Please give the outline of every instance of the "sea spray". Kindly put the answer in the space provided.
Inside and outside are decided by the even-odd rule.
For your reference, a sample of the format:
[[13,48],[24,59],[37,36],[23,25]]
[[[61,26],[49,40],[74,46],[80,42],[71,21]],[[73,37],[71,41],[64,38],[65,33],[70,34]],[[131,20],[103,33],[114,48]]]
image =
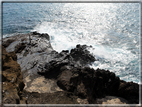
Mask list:
[[95,55],[98,60],[93,63],[90,66],[96,69],[98,68],[105,69],[109,70],[116,73],[121,79],[128,81],[133,81],[138,83],[140,78],[139,73],[139,66],[140,60],[139,56],[140,52],[139,51],[140,43],[139,39],[140,33],[139,34],[140,26],[140,8],[139,10],[140,4],[138,3],[43,3],[45,4],[35,3],[32,4],[28,3],[23,4],[17,3],[12,3],[12,7],[10,3],[4,3],[3,8],[3,34],[8,36],[15,33],[25,33],[33,31],[37,31],[40,33],[48,33],[50,36],[50,41],[52,46],[56,51],[60,52],[63,50],[69,50],[73,48],[78,44],[84,45],[85,44],[91,46],[95,49],[90,50],[91,53]]

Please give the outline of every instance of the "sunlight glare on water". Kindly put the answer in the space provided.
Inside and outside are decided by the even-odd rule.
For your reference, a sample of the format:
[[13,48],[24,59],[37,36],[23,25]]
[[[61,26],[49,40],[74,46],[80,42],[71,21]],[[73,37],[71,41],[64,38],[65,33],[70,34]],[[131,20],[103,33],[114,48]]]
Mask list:
[[48,33],[50,36],[50,41],[52,46],[56,51],[60,52],[63,50],[69,50],[73,48],[78,44],[84,45],[85,44],[90,46],[91,44],[94,49],[89,49],[91,53],[99,60],[89,65],[95,69],[99,68],[109,70],[116,73],[120,78],[129,81],[133,81],[139,83],[139,64],[140,60],[139,55],[140,54],[139,49],[140,43],[139,39],[140,33],[139,34],[140,26],[140,4],[138,3],[40,3],[35,3],[29,4],[31,3],[13,4],[13,6],[9,3],[4,5],[3,14],[4,19],[3,24],[3,29],[4,37],[12,35],[16,33],[21,33],[25,32],[25,33],[33,31],[37,31],[41,33]]
[[[139,33],[139,26],[136,25],[136,22],[139,22],[139,18],[135,21],[134,22],[136,14],[133,18],[130,13],[131,11],[133,15],[136,10],[131,10],[134,9],[129,7],[125,4],[123,4],[124,7],[120,4],[115,5],[111,3],[107,4],[96,3],[92,4],[86,3],[78,3],[74,4],[66,4],[62,7],[60,15],[61,13],[61,18],[57,19],[56,19],[52,22],[42,22],[39,27],[35,30],[39,30],[39,32],[45,32],[50,34],[51,36],[51,43],[54,49],[58,51],[59,52],[66,49],[70,50],[70,49],[75,47],[77,43],[78,44],[83,44],[92,45],[95,49],[96,50],[90,51],[100,60],[95,62],[90,66],[95,69],[99,68],[103,69],[107,69],[111,71],[116,73],[122,79],[124,79],[128,81],[133,81],[138,82],[137,77],[139,74],[139,60],[138,62],[139,51],[138,46],[139,48],[139,39],[138,41]],[[129,74],[130,72],[132,78],[132,74],[134,79],[126,78]],[[136,63],[135,68],[129,66],[132,65]],[[133,53],[129,48],[133,48]],[[136,27],[138,28],[136,32]]]

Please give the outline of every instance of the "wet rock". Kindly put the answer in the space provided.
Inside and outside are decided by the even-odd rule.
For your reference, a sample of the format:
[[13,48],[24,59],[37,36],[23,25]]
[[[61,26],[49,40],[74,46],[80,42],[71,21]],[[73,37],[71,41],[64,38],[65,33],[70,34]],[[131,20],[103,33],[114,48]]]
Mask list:
[[47,33],[43,33],[41,34],[36,31],[32,32],[33,35],[39,35],[39,37],[42,37],[48,39],[46,40],[50,40],[50,38],[48,34]]
[[[7,43],[5,42],[8,41],[14,40],[11,44],[7,45],[6,50],[9,52],[15,52],[17,56],[17,61],[20,65],[23,77],[23,80],[28,88],[24,88],[34,92],[35,92],[35,89],[34,89],[36,85],[34,83],[34,87],[33,89],[33,85],[27,85],[30,84],[26,82],[28,77],[30,77],[31,84],[34,79],[40,78],[40,74],[44,75],[46,78],[51,79],[57,79],[60,74],[61,74],[62,70],[60,70],[62,67],[66,65],[70,67],[70,68],[75,67],[82,67],[86,66],[95,60],[94,56],[91,55],[87,49],[88,46],[84,45],[77,45],[76,48],[72,49],[70,53],[69,52],[68,50],[63,50],[63,51],[59,53],[52,49],[49,39],[51,39],[50,38],[48,34],[41,34],[37,32],[31,32],[33,33],[26,34],[22,34],[4,39],[3,42],[3,43]],[[76,56],[76,54],[79,54],[79,56]],[[38,87],[38,82],[37,85]]]
[[[43,70],[38,71],[39,74],[43,74],[42,73],[47,75],[51,75],[48,73],[51,73],[52,70],[52,73],[57,74],[56,78],[58,75],[59,73],[60,75],[60,68],[65,65],[69,66],[70,68],[77,67],[82,67],[82,68],[86,66],[88,65],[86,64],[92,64],[90,63],[95,61],[95,60],[94,56],[90,54],[90,53],[87,49],[88,46],[84,45],[77,45],[76,48],[72,49],[70,53],[69,52],[68,50],[63,50],[63,51],[59,53],[55,52],[54,57],[52,57],[52,60],[48,62],[46,62],[46,63]],[[43,67],[38,67],[41,68]]]
[[70,55],[73,57],[74,61],[80,62],[79,63],[83,66],[87,65],[85,64],[90,64],[90,63],[95,61],[95,57],[92,55],[90,53],[87,49],[88,46],[86,45],[79,45],[79,44],[75,47],[77,48],[71,49],[71,51]]
[[[123,81],[112,72],[108,71],[109,70],[97,69],[96,70],[89,68],[88,65],[95,61],[95,57],[92,55],[90,53],[87,49],[92,47],[91,46],[81,45],[78,44],[76,47],[69,52],[68,50],[64,50],[59,53],[54,50],[51,45],[49,39],[50,39],[48,34],[41,34],[37,32],[33,32],[28,34],[23,34],[7,38],[5,38],[3,42],[6,49],[10,54],[6,54],[3,58],[3,70],[6,70],[6,73],[2,75],[3,80],[7,85],[9,81],[12,84],[18,84],[19,86],[18,91],[18,95],[16,89],[13,85],[9,85],[8,89],[12,88],[15,93],[14,101],[11,99],[5,101],[13,103],[17,103],[40,104],[62,104],[66,104],[87,103],[92,104],[97,103],[96,99],[100,98],[104,98],[106,96],[117,96],[122,97],[129,101],[129,103],[138,103],[138,94],[139,90],[138,88],[138,84],[130,82]],[[18,77],[18,78],[14,75],[21,75],[17,72],[9,73],[11,68],[14,71],[19,71],[20,68],[14,67],[16,63],[12,62],[13,60],[18,62],[20,64],[22,76]],[[22,77],[23,76],[23,80],[25,84],[25,88],[23,82],[18,82]],[[9,40],[10,44],[5,43]],[[109,101],[105,102],[109,104]],[[17,56],[13,55],[16,53]],[[23,88],[24,86],[24,91],[22,91]],[[3,95],[6,96],[6,93]],[[5,52],[7,51],[2,51]],[[5,97],[8,98],[10,97]]]
[[[31,81],[37,78],[38,75],[39,77],[41,76],[36,74],[38,73],[36,72],[44,70],[44,67],[46,63],[52,60],[52,56],[53,58],[57,52],[53,50],[49,41],[49,35],[47,34],[41,34],[36,32],[32,32],[32,33],[25,34],[21,34],[14,36],[6,38],[3,39],[3,44],[6,48],[6,51],[9,52],[15,52],[17,56],[15,56],[17,57],[13,56],[15,61],[17,59],[18,64],[20,64],[22,74],[24,83],[26,81],[25,79],[29,76],[31,77]],[[9,67],[7,66],[2,67],[5,69],[5,67]],[[7,42],[9,41],[10,41],[8,45]],[[27,83],[24,84],[27,86]],[[33,88],[31,87],[31,88],[29,87],[31,89]],[[30,86],[32,85],[28,85]]]
[[35,31],[31,33],[34,35],[39,35],[41,34],[36,31]]

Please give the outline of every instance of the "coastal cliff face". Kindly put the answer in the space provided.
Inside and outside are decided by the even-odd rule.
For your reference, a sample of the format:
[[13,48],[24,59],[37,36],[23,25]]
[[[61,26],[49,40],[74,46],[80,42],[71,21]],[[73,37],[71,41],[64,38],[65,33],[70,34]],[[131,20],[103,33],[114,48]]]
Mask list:
[[24,86],[25,86],[23,81],[22,78],[21,70],[20,66],[17,62],[17,57],[15,53],[16,52],[13,52],[7,53],[4,47],[2,47],[2,71],[3,69],[2,78],[2,96],[3,98],[2,103],[7,104],[17,104],[25,102],[25,100],[21,95],[21,91],[23,90]]
[[[112,98],[113,99],[117,97],[106,97],[109,96],[116,96],[120,99],[124,100],[116,103],[121,104],[139,104],[139,85],[135,83],[131,82],[126,82],[122,80],[113,73],[107,70],[99,69],[99,68],[95,70],[91,68],[87,65],[95,61],[95,56],[91,55],[87,49],[92,48],[91,46],[81,45],[78,44],[76,47],[69,52],[68,50],[64,50],[59,53],[55,51],[52,47],[50,43],[50,38],[48,34],[42,34],[34,32],[27,34],[22,34],[11,37],[5,38],[3,40],[3,51],[2,55],[3,60],[2,64],[3,74],[3,103],[18,103],[23,104],[21,103],[34,104],[79,104],[77,103],[84,104],[92,104],[103,103],[102,98]],[[10,93],[16,95],[12,97],[15,100],[9,102],[5,99],[9,98],[5,90],[9,90],[9,86],[12,89]],[[11,85],[5,86],[6,82]],[[11,68],[17,66],[16,69]],[[12,85],[14,84],[19,84],[17,85]]]

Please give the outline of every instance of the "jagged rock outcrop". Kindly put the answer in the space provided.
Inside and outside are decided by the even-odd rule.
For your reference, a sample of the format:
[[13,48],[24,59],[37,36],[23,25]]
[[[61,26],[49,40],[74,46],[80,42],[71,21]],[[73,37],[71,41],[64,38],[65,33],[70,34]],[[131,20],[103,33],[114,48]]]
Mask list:
[[15,52],[13,52],[7,53],[4,47],[2,47],[2,71],[3,69],[2,76],[2,95],[3,99],[2,103],[7,104],[20,104],[20,102],[26,103],[26,100],[21,96],[20,95],[20,94],[24,87],[25,86],[22,79],[21,69],[19,64],[18,64],[16,60],[17,60],[17,56],[16,56]]
[[113,73],[112,72],[99,69],[96,70],[88,68],[88,67],[82,69],[78,68],[69,69],[65,66],[60,69],[62,72],[58,77],[58,79],[57,84],[64,90],[68,90],[66,91],[72,92],[76,95],[81,98],[87,98],[89,102],[90,103],[94,103],[96,102],[96,98],[102,98],[106,96],[118,96],[126,99],[129,103],[133,103],[138,104],[139,102],[139,85],[135,83],[129,82],[125,82],[121,80]]
[[[70,53],[69,52],[68,50],[64,50],[60,53],[57,52],[52,48],[49,40],[50,38],[48,34],[42,34],[35,32],[34,32],[27,34],[23,34],[7,38],[6,37],[3,41],[3,44],[7,51],[10,52],[15,52],[17,56],[17,61],[20,65],[23,77],[23,80],[25,84],[25,89],[31,92],[35,91],[35,81],[33,84],[33,81],[37,78],[41,76],[36,73],[44,74],[46,72],[50,71],[48,76],[53,76],[55,77],[60,73],[58,69],[64,65],[68,65],[72,67],[83,67],[88,64],[89,64],[95,60],[94,56],[91,55],[87,49],[89,47],[85,45],[81,46],[82,45],[77,45],[75,49],[72,49]],[[55,79],[54,81],[53,79],[53,84],[56,83]],[[45,83],[44,85],[40,87],[46,87]],[[45,81],[48,82],[49,82],[47,78]],[[55,71],[54,66],[56,66],[56,70]],[[55,88],[58,89],[58,86]],[[37,85],[38,87],[38,83],[37,81]],[[42,92],[44,91],[42,90],[41,90]],[[6,42],[8,41],[9,43]],[[33,85],[34,83],[34,87]]]
[[93,102],[92,100],[100,97],[104,97],[106,95],[115,95],[117,94],[120,82],[119,78],[113,73],[108,71],[98,69],[96,70],[88,68],[90,67],[82,68],[84,69],[78,68],[69,69],[65,66],[61,68],[62,73],[58,77],[58,79],[57,84],[64,90],[66,90],[75,93],[75,95],[76,95],[82,98],[88,98],[88,100],[90,103],[94,103]]
[[137,103],[139,103],[139,91],[140,93],[139,89],[139,85],[135,83],[131,82],[126,82],[122,80],[121,79],[120,84],[118,91],[117,96],[120,96],[126,99],[130,102]]
[[48,72],[52,72],[50,71],[54,72],[55,70],[56,74],[57,74],[60,68],[65,65],[69,65],[67,66],[71,68],[77,67],[80,68],[84,68],[84,67],[88,65],[86,64],[92,64],[90,63],[95,61],[95,58],[92,54],[91,56],[90,52],[86,49],[91,47],[92,46],[80,45],[79,44],[75,47],[77,48],[71,49],[71,50],[70,54],[68,50],[63,50],[62,52],[58,53],[54,51],[53,50],[54,54],[54,57],[52,57],[52,60],[47,62],[46,63],[44,67],[44,71],[42,68],[39,72],[38,70],[38,73],[42,73],[44,74]]
[[[36,32],[31,32],[33,33],[24,34],[20,34],[12,37],[4,38],[3,41],[3,45],[9,53],[10,52],[15,52],[17,56],[17,61],[19,64],[20,65],[23,78],[23,80],[25,84],[25,89],[31,92],[38,92],[36,91],[35,91],[35,87],[39,88],[38,87],[39,84],[34,82],[35,78],[37,80],[38,76],[39,77],[41,76],[37,74],[38,71],[44,68],[46,62],[47,62],[53,59],[51,58],[54,57],[54,52],[55,52],[52,48],[49,39],[49,35],[47,34],[40,34]],[[47,87],[50,85],[46,85],[44,83],[41,87]],[[52,83],[54,84],[55,81],[53,79]],[[44,80],[44,81],[49,82],[48,80]],[[41,92],[44,92],[42,89]],[[52,87],[51,85],[50,87]],[[10,43],[7,43],[8,42]],[[39,90],[38,91],[39,93]]]
[[[115,75],[116,74],[107,70],[99,69],[99,68],[95,70],[87,66],[96,60],[94,56],[90,54],[90,52],[86,49],[91,48],[91,46],[81,45],[78,44],[76,47],[69,52],[68,50],[64,50],[59,53],[55,51],[52,47],[50,43],[50,38],[48,34],[42,34],[35,32],[31,32],[33,33],[19,35],[3,39],[3,45],[9,53],[13,53],[8,59],[4,56],[3,70],[8,69],[9,71],[9,66],[6,61],[12,59],[18,62],[21,68],[22,76],[18,77],[10,77],[15,74],[9,74],[3,75],[3,80],[8,82],[13,81],[17,78],[23,79],[25,86],[22,87],[23,91],[19,88],[20,91],[14,99],[18,99],[19,100],[11,101],[13,103],[19,103],[20,100],[26,98],[26,103],[36,104],[53,103],[57,104],[66,103],[70,104],[79,103],[85,104],[89,103],[92,104],[97,103],[97,98],[103,98],[106,96],[117,96],[125,98],[127,100],[126,103],[139,103],[139,85],[135,83],[122,81],[119,77]],[[15,93],[17,93],[14,87],[11,87]],[[23,96],[19,99],[17,98],[19,95]],[[20,68],[17,69],[20,70]],[[32,99],[35,98],[35,100]]]

